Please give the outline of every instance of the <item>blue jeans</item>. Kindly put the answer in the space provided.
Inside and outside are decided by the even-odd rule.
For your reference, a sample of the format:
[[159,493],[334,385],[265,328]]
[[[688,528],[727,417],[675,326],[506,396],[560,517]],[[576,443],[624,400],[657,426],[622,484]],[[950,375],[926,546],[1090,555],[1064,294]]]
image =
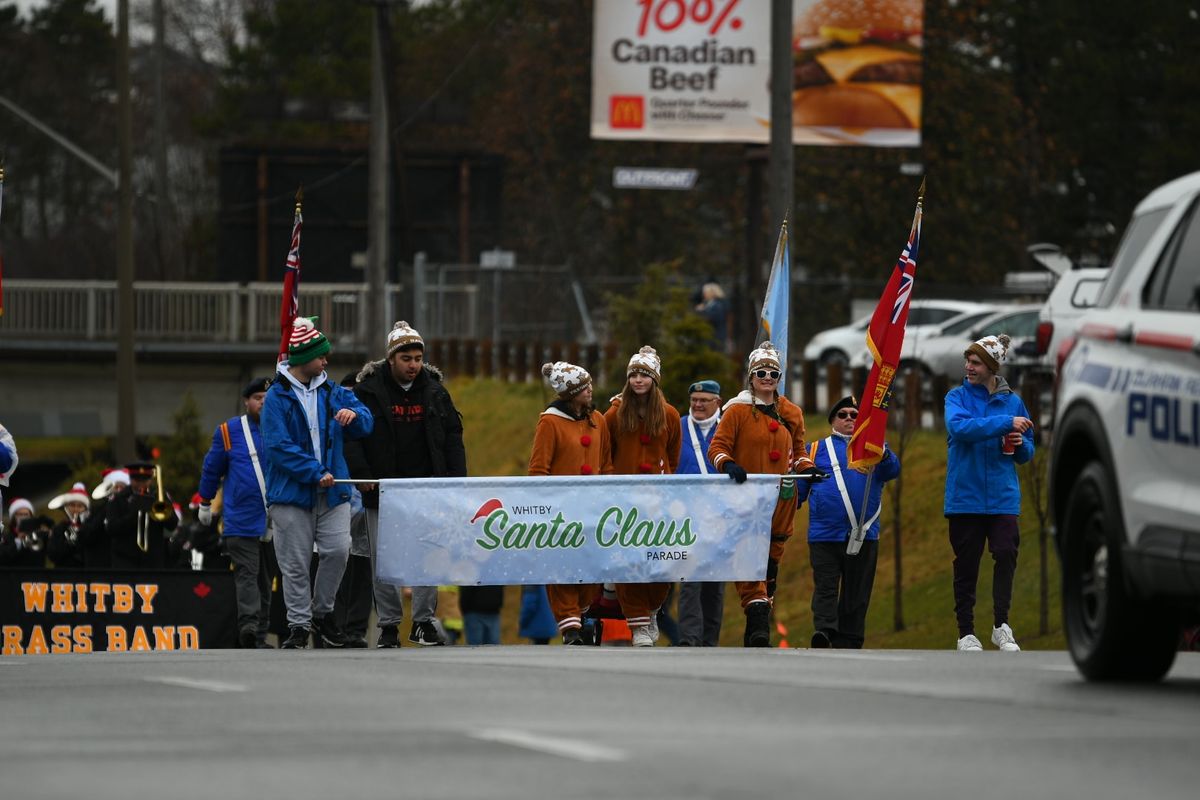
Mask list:
[[500,641],[500,615],[474,612],[465,612],[463,616],[465,638],[467,645],[498,645]]

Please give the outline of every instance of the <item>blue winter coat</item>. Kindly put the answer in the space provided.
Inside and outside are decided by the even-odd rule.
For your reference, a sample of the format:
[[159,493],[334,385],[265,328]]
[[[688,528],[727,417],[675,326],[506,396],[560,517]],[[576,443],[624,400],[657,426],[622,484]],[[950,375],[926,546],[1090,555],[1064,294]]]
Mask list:
[[[817,468],[830,475],[830,479],[814,484],[802,481],[798,482],[798,499],[809,501],[809,519],[808,538],[809,542],[824,541],[847,542],[851,529],[851,522],[834,475],[831,459],[826,448],[826,441],[832,441],[855,516],[860,515],[867,474],[848,468],[847,454],[848,438],[832,434],[830,438],[816,442],[810,455]],[[870,519],[881,506],[884,484],[899,476],[900,462],[891,450],[885,448],[884,456],[876,466],[871,478],[870,493],[865,519]],[[869,526],[865,539],[879,540],[880,522],[878,518]]]
[[[681,416],[681,444],[679,465],[674,474],[703,474],[697,461],[689,426],[690,415]],[[708,457],[708,450],[717,429],[717,424],[713,424],[708,428],[707,436],[698,426],[696,431],[700,440],[699,445],[705,460],[709,474],[719,474],[712,464]]]
[[[240,417],[233,417],[224,424],[228,431],[230,446],[227,451],[221,425],[214,432],[212,445],[204,460],[199,488],[199,495],[209,502],[214,498],[224,478],[224,488],[222,510],[223,536],[259,538],[266,530],[266,515],[262,496],[246,442]],[[258,424],[248,418],[252,440],[259,457],[260,468],[266,469],[262,437]]]
[[948,447],[944,508],[944,515],[967,514],[1020,515],[1021,497],[1016,465],[1030,462],[1034,453],[1032,431],[1027,431],[1013,456],[1002,455],[1002,437],[1012,430],[1014,416],[1028,417],[1029,413],[1020,397],[1010,389],[1006,381],[1000,377],[997,391],[991,394],[986,387],[969,383],[964,379],[963,384],[947,393],[945,400],[945,419]]
[[[320,385],[317,405],[322,446],[320,455],[315,454],[304,407],[287,380],[282,376],[268,389],[261,416],[261,429],[265,452],[265,476],[269,504],[293,505],[311,510],[315,504],[318,480],[328,471],[336,479],[349,479],[349,472],[343,454],[343,435],[355,440],[368,435],[373,427],[373,416],[349,389],[326,382]],[[326,490],[328,506],[335,507],[350,500],[351,485],[336,484]],[[345,429],[333,416],[342,408],[353,410],[357,416]]]
[[522,587],[518,635],[523,638],[554,638],[558,633],[557,624],[549,604],[546,588],[541,585],[526,585]]

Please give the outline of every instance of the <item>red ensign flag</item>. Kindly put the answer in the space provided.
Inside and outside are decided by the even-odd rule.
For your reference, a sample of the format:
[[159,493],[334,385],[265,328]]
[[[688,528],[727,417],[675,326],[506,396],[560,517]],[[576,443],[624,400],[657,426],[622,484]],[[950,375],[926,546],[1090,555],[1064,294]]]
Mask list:
[[281,340],[278,360],[282,362],[287,359],[288,347],[293,321],[298,313],[298,296],[301,264],[300,257],[300,241],[303,221],[301,211],[302,194],[298,191],[295,209],[292,237],[286,263],[281,305],[280,323],[281,327]]
[[873,466],[882,459],[892,385],[901,352],[914,282],[921,228],[924,183],[922,184],[907,244],[897,262],[871,320],[866,342],[874,360],[859,405],[859,413],[849,447],[850,468],[860,469]]

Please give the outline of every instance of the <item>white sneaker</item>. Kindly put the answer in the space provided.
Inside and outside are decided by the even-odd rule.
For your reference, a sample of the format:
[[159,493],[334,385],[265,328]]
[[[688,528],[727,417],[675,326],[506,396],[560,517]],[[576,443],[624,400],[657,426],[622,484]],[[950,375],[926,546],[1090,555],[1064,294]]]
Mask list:
[[660,631],[657,619],[658,609],[650,611],[650,621],[647,627],[649,631],[653,642],[656,644],[660,637]]
[[964,651],[974,652],[983,650],[982,644],[974,634],[968,634],[957,641],[957,650]]
[[1000,650],[1004,652],[1019,652],[1021,649],[1016,642],[1010,627],[1007,623],[1003,623],[999,628],[993,628],[991,639],[992,643]]
[[649,625],[632,627],[631,632],[632,636],[631,641],[632,646],[637,647],[653,647],[655,642]]

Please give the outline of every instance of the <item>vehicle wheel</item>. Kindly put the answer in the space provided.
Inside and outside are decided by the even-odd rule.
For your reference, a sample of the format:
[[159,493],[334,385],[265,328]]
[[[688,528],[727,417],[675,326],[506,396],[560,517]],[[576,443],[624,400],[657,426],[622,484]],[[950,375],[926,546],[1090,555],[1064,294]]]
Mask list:
[[835,363],[846,367],[849,363],[849,357],[847,353],[836,348],[822,352],[819,358],[820,365],[827,366]]
[[1156,681],[1162,678],[1174,662],[1178,633],[1177,617],[1169,610],[1132,596],[1126,588],[1121,567],[1121,544],[1126,540],[1112,482],[1100,462],[1089,462],[1075,480],[1067,502],[1061,539],[1064,628],[1071,656],[1085,678],[1097,681]]

